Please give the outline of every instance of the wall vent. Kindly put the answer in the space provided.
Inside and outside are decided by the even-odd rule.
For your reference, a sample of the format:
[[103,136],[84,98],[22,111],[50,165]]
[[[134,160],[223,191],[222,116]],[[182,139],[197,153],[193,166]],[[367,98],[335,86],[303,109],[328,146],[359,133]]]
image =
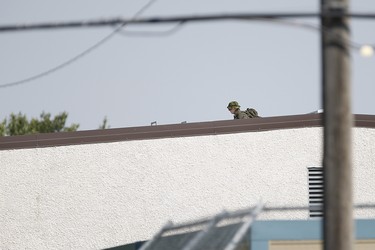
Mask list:
[[308,173],[309,195],[309,210],[310,218],[317,217],[322,217],[323,215],[323,195],[324,191],[323,184],[323,168],[321,167],[309,167],[308,169]]

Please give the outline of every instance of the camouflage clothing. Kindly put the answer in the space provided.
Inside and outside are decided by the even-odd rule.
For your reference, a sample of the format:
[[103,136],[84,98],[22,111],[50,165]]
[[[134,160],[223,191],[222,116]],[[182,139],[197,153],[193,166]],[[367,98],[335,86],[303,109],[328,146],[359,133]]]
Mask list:
[[258,118],[260,117],[255,109],[251,108],[247,108],[245,111],[241,111],[240,108],[241,107],[237,101],[232,101],[228,103],[227,109],[234,115],[234,119],[243,119]]
[[227,107],[228,109],[235,108],[237,109],[241,107],[240,106],[237,101],[231,101],[228,105]]
[[249,117],[243,110],[242,112],[239,108],[235,111],[234,115],[234,119],[249,119]]

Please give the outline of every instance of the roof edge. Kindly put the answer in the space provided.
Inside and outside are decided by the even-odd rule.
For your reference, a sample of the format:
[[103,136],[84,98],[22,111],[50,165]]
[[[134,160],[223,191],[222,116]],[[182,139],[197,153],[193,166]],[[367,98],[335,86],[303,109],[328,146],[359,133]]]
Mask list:
[[[136,127],[81,131],[71,132],[47,133],[19,136],[12,136],[0,137],[0,150],[4,150],[33,148],[63,146],[84,144],[103,143],[136,140],[169,138],[193,136],[212,135],[274,130],[322,126],[323,114],[306,114],[302,115],[282,116],[240,120],[229,120],[205,122],[164,125]],[[356,127],[362,127],[375,128],[375,115],[355,115],[354,119]]]

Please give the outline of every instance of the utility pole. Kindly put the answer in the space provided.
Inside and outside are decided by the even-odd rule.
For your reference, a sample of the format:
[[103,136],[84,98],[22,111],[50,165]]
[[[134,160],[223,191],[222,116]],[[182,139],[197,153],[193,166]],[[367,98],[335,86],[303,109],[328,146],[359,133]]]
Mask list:
[[[352,165],[351,132],[353,120],[351,108],[350,59],[349,42],[349,26],[347,17],[334,17],[324,16],[321,18],[322,30],[321,36],[322,52],[322,79],[323,101],[324,149],[323,162],[324,184],[324,213],[323,228],[324,250],[352,250],[354,246],[353,230]],[[348,9],[349,0],[321,0],[321,13],[347,13]]]

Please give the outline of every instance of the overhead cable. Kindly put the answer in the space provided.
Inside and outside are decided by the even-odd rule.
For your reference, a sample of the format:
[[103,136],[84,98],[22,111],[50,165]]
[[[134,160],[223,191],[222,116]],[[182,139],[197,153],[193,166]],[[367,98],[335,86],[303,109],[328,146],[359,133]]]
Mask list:
[[[120,31],[122,30],[125,24],[125,23],[121,24],[118,24],[118,27],[117,27],[108,35],[103,38],[87,49],[70,59],[62,63],[39,74],[20,80],[0,85],[0,88],[3,88],[10,87],[18,85],[32,81],[50,74],[65,67],[83,57],[102,45],[109,40],[114,36]],[[133,19],[136,18],[149,8],[156,0],[150,0],[139,10],[136,13],[133,17]]]
[[128,19],[120,18],[94,20],[81,21],[61,22],[55,22],[32,24],[0,25],[0,32],[5,32],[26,30],[49,29],[89,27],[114,26],[119,25],[153,24],[170,23],[213,21],[224,20],[245,20],[268,19],[301,18],[330,18],[343,17],[365,19],[375,19],[375,13],[356,13],[334,12],[324,12],[320,13],[259,13],[253,14],[249,13],[229,14],[195,15],[189,16],[165,17],[137,18]]
[[138,31],[122,30],[117,33],[124,36],[134,36],[138,37],[142,36],[149,37],[159,37],[157,36],[163,37],[172,35],[179,31],[183,26],[183,24],[185,23],[182,22],[178,23],[169,29],[165,30],[153,31]]
[[[269,21],[317,30],[325,30],[324,28],[315,25],[287,20],[288,18],[297,17],[320,17],[325,16],[334,17],[344,15],[360,18],[375,18],[375,14],[362,14],[324,13],[320,14],[312,13],[302,13],[267,14],[229,14],[198,16],[159,18],[151,18],[139,19],[138,17],[157,0],[151,0],[137,12],[132,19],[112,19],[105,21],[68,22],[24,25],[0,26],[0,32],[9,31],[30,30],[47,28],[48,29],[74,27],[91,27],[107,25],[118,25],[115,30],[98,42],[78,55],[59,65],[39,74],[20,80],[0,85],[1,88],[11,87],[32,81],[52,73],[70,64],[86,55],[103,44],[115,35],[119,34],[127,36],[167,36],[175,33],[181,29],[185,22],[198,21],[231,20],[255,20]],[[124,31],[123,29],[125,25],[132,24],[142,24],[173,23],[177,22],[177,24],[169,30],[163,31]],[[368,49],[372,50],[374,47],[370,45],[366,47],[348,40],[348,45],[357,50]]]
[[[261,20],[275,23],[280,24],[284,24],[290,26],[294,26],[309,29],[316,31],[319,31],[327,33],[329,32],[327,28],[323,26],[309,23],[305,23],[291,20],[281,19],[259,19]],[[347,38],[345,42],[344,40],[345,45],[346,45],[355,50],[356,50],[362,54],[363,54],[361,50],[365,47],[370,47],[370,49],[374,49],[375,45],[366,45],[355,42]]]
[[74,62],[88,54],[106,42],[110,39],[121,29],[122,29],[122,26],[119,26],[111,33],[92,46],[75,56],[59,65],[49,69],[39,74],[20,80],[0,85],[0,88],[3,88],[10,87],[18,85],[32,81],[50,74],[65,67],[70,64]]

